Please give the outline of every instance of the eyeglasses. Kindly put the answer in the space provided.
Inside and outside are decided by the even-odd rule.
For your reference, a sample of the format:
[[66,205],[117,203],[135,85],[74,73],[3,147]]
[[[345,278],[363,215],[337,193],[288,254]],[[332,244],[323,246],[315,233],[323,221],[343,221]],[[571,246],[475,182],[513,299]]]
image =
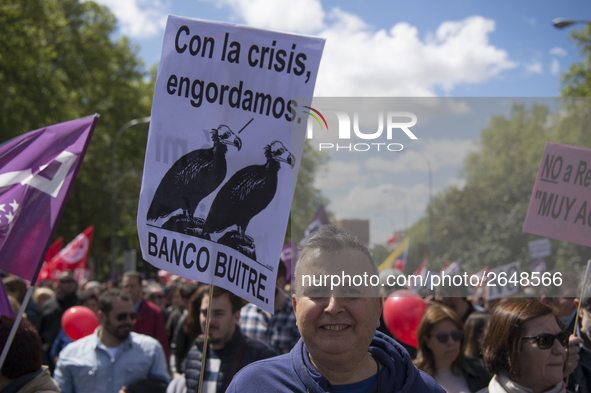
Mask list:
[[117,314],[116,318],[118,322],[122,322],[126,321],[128,317],[133,321],[134,319],[135,321],[137,317],[137,313],[133,312],[127,313],[128,312],[123,312],[118,314]]
[[552,347],[556,338],[562,346],[566,348],[568,344],[569,340],[569,334],[566,330],[555,334],[546,333],[535,336],[522,337],[522,340],[527,339],[535,339],[537,344],[540,349],[548,349]]
[[441,343],[444,344],[448,342],[450,335],[454,342],[458,342],[462,340],[464,335],[462,330],[455,330],[449,333],[449,334],[445,332],[440,332],[435,335],[436,339]]
[[76,281],[73,279],[60,279],[59,282],[62,283],[73,283]]

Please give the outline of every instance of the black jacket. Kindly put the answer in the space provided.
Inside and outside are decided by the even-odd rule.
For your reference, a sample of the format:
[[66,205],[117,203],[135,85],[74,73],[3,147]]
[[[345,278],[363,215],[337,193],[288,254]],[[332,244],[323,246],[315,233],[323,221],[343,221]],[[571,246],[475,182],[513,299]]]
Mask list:
[[470,357],[465,357],[462,367],[462,372],[467,382],[469,388],[472,393],[474,393],[488,386],[491,379],[492,378],[487,371],[482,360],[476,358]]
[[569,375],[567,390],[574,392],[591,392],[591,352],[585,347],[581,347],[579,354],[579,361],[577,366],[573,372]]
[[[240,328],[236,325],[236,329],[232,337],[221,350],[213,350],[221,362],[220,368],[217,379],[217,393],[224,393],[229,383],[226,379],[231,370],[233,361],[237,356],[244,339],[245,345],[233,374],[247,365],[256,361],[272,357],[277,355],[273,348],[264,343],[254,340],[248,338],[241,333]],[[196,393],[198,388],[201,366],[203,343],[203,338],[198,338],[190,349],[185,362],[185,376],[187,389],[187,393]]]

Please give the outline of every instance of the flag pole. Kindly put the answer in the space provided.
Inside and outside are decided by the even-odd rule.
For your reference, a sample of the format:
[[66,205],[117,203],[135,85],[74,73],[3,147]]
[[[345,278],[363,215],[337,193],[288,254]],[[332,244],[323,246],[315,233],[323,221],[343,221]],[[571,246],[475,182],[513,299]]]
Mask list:
[[591,258],[588,262],[586,270],[585,277],[583,284],[581,288],[579,299],[576,316],[575,317],[575,322],[572,335],[576,333],[581,306],[584,295],[585,288],[587,284],[589,273],[591,266]]
[[[578,322],[581,306],[585,291],[585,288],[587,284],[589,272],[591,267],[591,258],[588,262],[587,266],[584,280],[581,289],[577,308],[577,312],[575,317],[575,321],[572,334],[575,335],[577,330]],[[566,379],[566,385],[564,386],[568,386],[569,378],[570,380],[570,375],[568,375]],[[568,356],[568,346],[567,348],[567,358]]]
[[26,293],[20,308],[3,349],[0,358],[0,369],[2,369],[9,350],[15,336],[26,307],[29,301],[33,291],[34,287],[33,285],[30,285]]
[[208,341],[208,336],[210,321],[212,303],[214,286],[211,284],[209,291],[209,299],[206,320],[206,325],[204,335],[204,345],[203,345],[201,370],[200,375],[198,388],[197,392],[202,392],[202,385],[205,371],[206,357]]

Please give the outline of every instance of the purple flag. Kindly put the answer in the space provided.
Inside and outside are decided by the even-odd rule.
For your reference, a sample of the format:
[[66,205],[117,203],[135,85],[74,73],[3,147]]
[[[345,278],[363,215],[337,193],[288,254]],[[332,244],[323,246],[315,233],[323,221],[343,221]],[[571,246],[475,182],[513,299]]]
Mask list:
[[[299,248],[303,247],[303,246],[313,233],[319,230],[322,226],[330,224],[330,222],[326,213],[323,205],[321,204],[318,208],[312,220],[308,226],[305,231],[304,236],[299,243]],[[299,254],[299,249],[292,249],[292,260],[297,262]],[[292,268],[288,270],[293,274],[293,269],[295,269],[295,264],[294,262]]]
[[0,280],[0,315],[5,316],[11,317],[15,317],[6,292],[2,282],[2,280]]
[[0,145],[0,269],[30,281],[34,284],[58,222],[81,164],[99,115],[67,122],[32,131]]
[[317,209],[314,217],[306,229],[304,235],[303,239],[299,243],[300,247],[303,246],[308,239],[314,232],[318,231],[321,227],[330,223],[326,213],[323,205],[320,205]]
[[291,279],[292,259],[292,241],[290,240],[283,248],[281,253],[280,258],[284,263],[286,266],[286,283],[291,283]]

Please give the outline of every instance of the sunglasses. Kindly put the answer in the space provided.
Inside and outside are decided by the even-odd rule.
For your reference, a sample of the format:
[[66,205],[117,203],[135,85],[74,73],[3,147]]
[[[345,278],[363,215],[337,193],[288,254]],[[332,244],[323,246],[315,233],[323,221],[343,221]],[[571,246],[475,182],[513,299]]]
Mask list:
[[440,332],[435,335],[436,339],[441,343],[444,344],[448,342],[450,335],[454,342],[458,342],[462,340],[464,334],[462,330],[455,330],[449,333],[449,334],[445,332]]
[[556,334],[545,333],[536,336],[532,336],[522,337],[522,340],[527,339],[535,339],[537,344],[540,349],[550,349],[553,345],[556,338],[562,346],[566,348],[568,344],[569,340],[569,334],[567,331],[563,331]]
[[127,313],[128,312],[123,312],[116,315],[116,318],[118,322],[122,322],[126,321],[128,317],[133,321],[134,319],[135,321],[137,317],[137,313],[133,312]]
[[73,279],[60,279],[59,282],[62,283],[73,283],[76,281]]
[[163,299],[164,297],[164,295],[163,295],[157,294],[159,295],[151,295],[151,298],[154,299]]

